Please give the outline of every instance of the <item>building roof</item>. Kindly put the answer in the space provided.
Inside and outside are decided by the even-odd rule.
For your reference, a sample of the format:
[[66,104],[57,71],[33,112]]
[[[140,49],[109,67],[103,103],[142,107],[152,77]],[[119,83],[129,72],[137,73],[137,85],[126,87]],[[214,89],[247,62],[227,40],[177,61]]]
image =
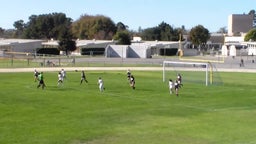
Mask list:
[[94,40],[78,40],[76,41],[77,45],[77,47],[85,47],[94,45],[105,46],[109,44],[113,44],[115,42],[112,40],[98,40],[92,39]]
[[10,45],[24,43],[38,42],[42,42],[45,40],[39,40],[25,39],[0,39],[0,46]]
[[180,42],[176,41],[142,41],[138,43],[132,43],[132,45],[144,45],[152,47],[165,46],[166,45],[177,44]]
[[[107,44],[110,44],[114,42],[110,40],[94,40],[96,39],[92,40],[78,40],[80,39],[76,40],[76,46],[79,47],[85,47],[91,45]],[[41,45],[45,45],[58,46],[58,41],[56,40],[50,40],[46,42],[41,43],[43,44]]]
[[[45,46],[50,46],[57,47],[58,45],[58,41],[52,39],[47,41],[43,40],[22,39],[0,39],[0,46],[18,45],[19,44],[24,43],[41,42],[42,45]],[[94,40],[96,39],[90,40],[78,40],[80,39],[76,40],[76,46],[79,47],[88,48],[86,47],[92,48],[105,47],[109,44],[113,44],[116,43],[112,40]],[[139,42],[134,42],[130,45],[142,45],[150,47],[161,47],[176,44],[180,43],[177,41],[141,41]]]

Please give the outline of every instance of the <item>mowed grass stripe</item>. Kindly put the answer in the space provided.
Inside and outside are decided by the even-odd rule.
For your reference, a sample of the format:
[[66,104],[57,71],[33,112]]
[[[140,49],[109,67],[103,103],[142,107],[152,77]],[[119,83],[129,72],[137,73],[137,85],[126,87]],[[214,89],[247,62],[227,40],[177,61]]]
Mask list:
[[[35,88],[38,83],[33,81],[33,72],[29,73],[0,73],[0,117],[0,143],[25,144],[32,144],[36,143],[43,144],[49,143],[68,144],[103,143],[120,144],[139,144],[143,143],[162,144],[166,143],[183,144],[187,143],[196,144],[211,144],[215,143],[228,144],[251,143],[255,142],[255,130],[254,126],[256,121],[255,76],[253,73],[234,73],[220,72],[224,85],[210,86],[206,87],[204,83],[188,81],[184,78],[184,87],[181,88],[179,97],[169,94],[167,82],[162,82],[162,71],[156,71],[152,72],[144,71],[131,71],[136,79],[136,89],[132,90],[127,81],[125,71],[88,71],[86,74],[89,83],[80,85],[80,72],[67,72],[67,79],[61,87],[57,87],[57,72],[44,72],[46,86],[45,90]],[[98,77],[102,77],[105,82],[106,90],[102,93],[99,92],[97,81]],[[181,72],[184,77],[188,77],[196,75],[189,72]]]

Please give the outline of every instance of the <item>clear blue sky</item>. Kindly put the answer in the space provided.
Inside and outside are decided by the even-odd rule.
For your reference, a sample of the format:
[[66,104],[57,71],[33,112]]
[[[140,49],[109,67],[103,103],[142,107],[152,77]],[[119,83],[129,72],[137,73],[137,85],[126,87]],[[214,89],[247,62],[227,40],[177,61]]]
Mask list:
[[95,15],[100,14],[111,18],[116,23],[121,22],[129,26],[129,29],[137,31],[140,26],[143,29],[156,26],[164,21],[175,28],[180,27],[184,25],[186,29],[190,29],[195,26],[201,24],[211,32],[215,32],[222,27],[227,27],[228,21],[228,16],[231,14],[240,14],[247,13],[251,10],[256,9],[256,0],[4,0],[1,1],[0,18],[0,27],[6,29],[13,28],[13,23],[18,20],[22,20],[26,23],[31,15],[47,14],[55,12],[61,12],[66,14],[66,16],[72,18],[74,22],[83,14]]

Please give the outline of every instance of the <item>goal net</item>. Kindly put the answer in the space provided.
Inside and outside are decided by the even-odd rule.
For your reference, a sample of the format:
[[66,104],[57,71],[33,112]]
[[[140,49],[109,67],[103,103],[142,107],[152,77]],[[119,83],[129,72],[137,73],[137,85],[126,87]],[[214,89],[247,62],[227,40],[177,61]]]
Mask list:
[[177,75],[180,74],[182,77],[182,83],[187,82],[203,84],[207,86],[211,84],[217,84],[222,83],[222,82],[216,68],[213,64],[209,63],[190,62],[170,61],[163,61],[163,82],[168,81],[168,79],[176,80],[177,79]]

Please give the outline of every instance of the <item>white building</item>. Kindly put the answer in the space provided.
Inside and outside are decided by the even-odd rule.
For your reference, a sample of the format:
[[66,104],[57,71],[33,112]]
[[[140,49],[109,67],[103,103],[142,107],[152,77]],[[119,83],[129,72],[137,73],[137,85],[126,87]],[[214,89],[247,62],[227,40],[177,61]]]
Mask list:
[[[115,45],[115,42],[112,40],[77,40],[76,42],[77,50],[71,53],[71,55],[104,55],[107,57],[111,57],[134,58],[149,58],[153,55],[168,55],[174,51],[177,51],[181,43],[174,41],[141,41],[141,38],[138,37],[133,40],[131,45]],[[58,41],[52,39],[47,41],[43,40],[18,39],[0,39],[0,56],[4,55],[4,53],[9,53],[36,54],[40,49],[45,48],[58,48]],[[61,55],[64,52],[60,52]]]
[[0,51],[6,53],[34,53],[37,49],[42,47],[42,44],[43,40],[39,40],[23,39],[0,39]]
[[256,42],[246,42],[247,44],[248,55],[252,55],[255,56],[256,54]]
[[[99,53],[103,55],[106,47],[108,46],[106,45],[114,44],[114,42],[109,40],[94,40],[96,39],[90,40],[78,40],[80,39],[76,40],[76,46],[78,48],[74,51],[70,53],[73,55],[93,55]],[[43,44],[41,45],[45,48],[49,47],[53,48],[57,48],[58,46],[58,41],[56,40],[50,40],[46,42],[41,43]],[[65,53],[61,51],[60,54]]]
[[224,39],[224,44],[229,46],[230,45],[241,45],[244,41],[244,36],[225,36]]

